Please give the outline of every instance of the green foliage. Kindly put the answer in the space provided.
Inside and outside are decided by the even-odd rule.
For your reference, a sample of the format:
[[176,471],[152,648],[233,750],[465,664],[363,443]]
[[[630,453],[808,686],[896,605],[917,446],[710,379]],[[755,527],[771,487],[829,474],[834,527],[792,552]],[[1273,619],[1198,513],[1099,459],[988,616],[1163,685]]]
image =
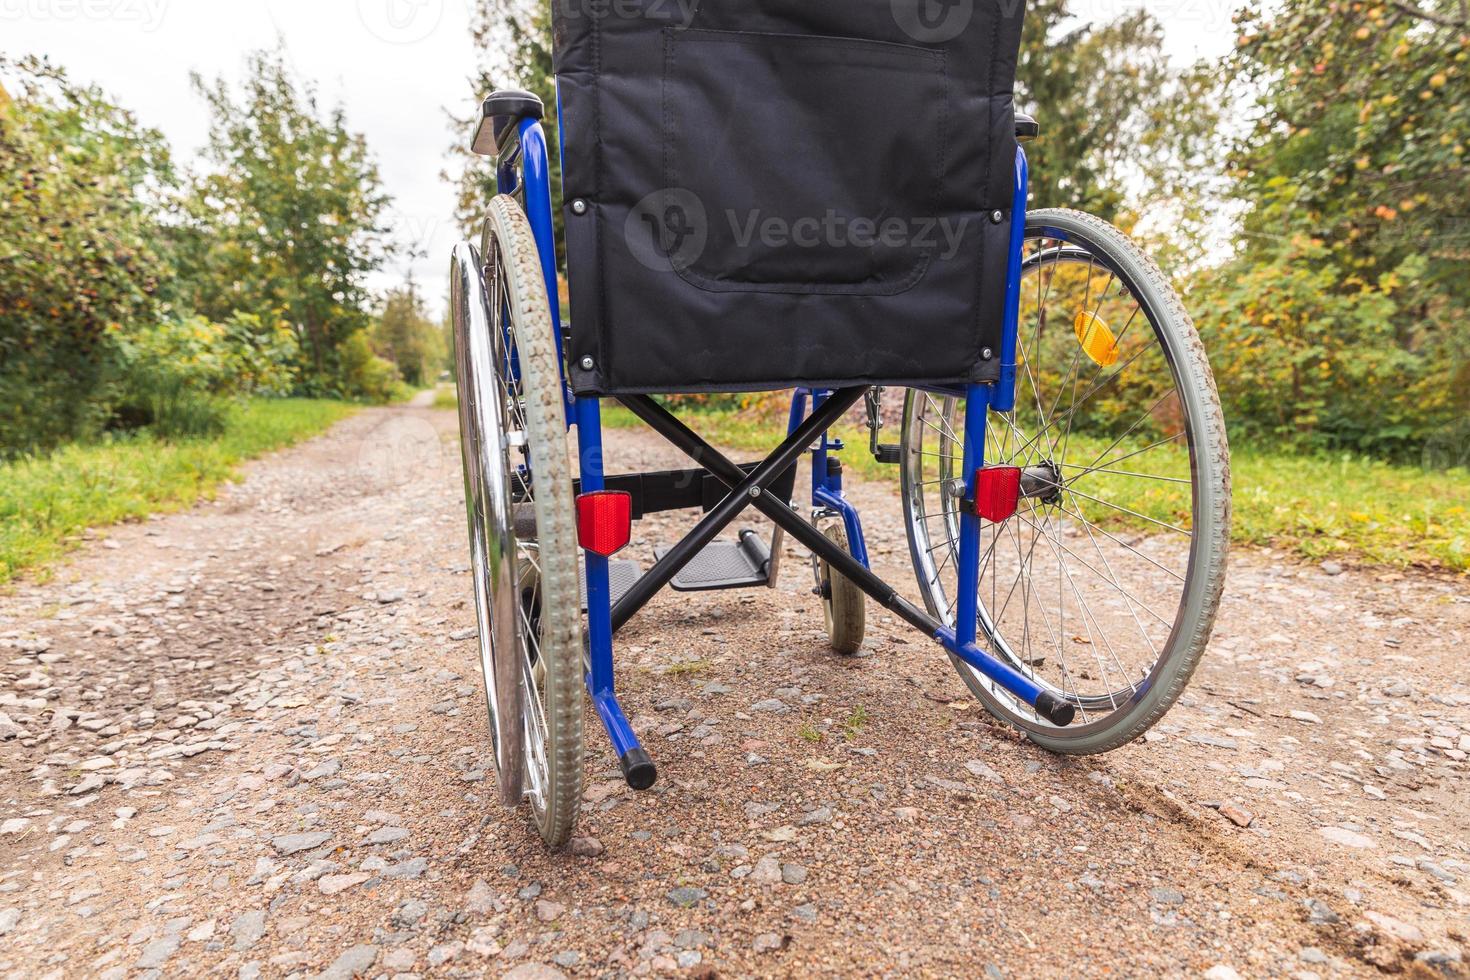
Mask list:
[[416,284],[410,279],[404,286],[388,292],[382,311],[373,328],[373,344],[381,355],[395,364],[404,381],[414,388],[424,387],[436,378],[446,357],[441,326],[429,318]]
[[[480,100],[499,89],[523,89],[539,96],[546,110],[543,125],[551,152],[549,163],[559,268],[566,269],[563,218],[561,211],[561,167],[555,82],[553,77],[551,6],[542,0],[509,0],[505,3],[476,0],[471,6],[473,42],[482,55],[482,66],[474,81],[473,99]],[[496,192],[495,168],[492,160],[472,154],[468,148],[479,117],[478,110],[469,118],[456,117],[451,156],[464,168],[453,176],[460,188],[455,217],[468,236],[476,237],[483,221],[485,204]]]
[[1470,135],[1470,13],[1460,1],[1330,3],[1290,0],[1277,4],[1253,3],[1240,16],[1241,35],[1233,70],[1242,87],[1259,93],[1255,123],[1235,148],[1235,176],[1248,207],[1239,258],[1197,289],[1208,343],[1223,350],[1214,358],[1233,425],[1298,446],[1342,448],[1415,459],[1470,412],[1470,279],[1463,274],[1470,252],[1470,184],[1464,158]]
[[1182,72],[1171,66],[1163,47],[1164,26],[1154,15],[1140,9],[1103,22],[1081,19],[1073,0],[1033,0],[1028,5],[1017,79],[1017,107],[1038,117],[1043,137],[1026,148],[1031,167],[1031,207],[1074,207],[1130,228],[1142,217],[1168,227],[1168,234],[1159,234],[1160,244],[1188,254],[1198,250],[1208,223],[1208,193],[1219,173],[1217,143],[1219,91],[1213,72],[1198,69]]
[[195,88],[208,104],[213,123],[206,158],[214,169],[191,190],[186,203],[190,223],[179,234],[179,258],[187,306],[215,320],[239,310],[251,311],[268,321],[285,320],[298,337],[300,388],[308,393],[373,398],[379,389],[381,371],[362,359],[363,344],[352,339],[370,326],[365,277],[382,266],[393,250],[381,223],[388,199],[382,190],[378,169],[362,136],[349,130],[342,108],[321,112],[312,87],[291,76],[281,52],[258,52],[248,60],[248,76],[238,99],[222,79],[210,86],[196,76]]
[[47,448],[97,431],[108,413],[101,397],[116,378],[118,366],[110,333],[123,325],[157,319],[159,284],[167,268],[155,245],[161,193],[173,180],[166,147],[158,133],[140,127],[130,114],[110,104],[99,90],[71,85],[63,72],[41,61],[0,62],[0,72],[17,78],[15,98],[0,100],[0,457]]
[[218,438],[166,441],[147,433],[112,436],[90,445],[69,445],[49,455],[0,463],[0,584],[8,581],[23,570],[44,564],[78,544],[85,529],[137,518],[162,510],[180,509],[212,494],[219,483],[232,478],[239,461],[306,439],[351,413],[353,407],[339,402],[259,399],[230,406],[224,431]]
[[398,399],[401,387],[401,379],[395,364],[375,354],[365,332],[357,332],[348,336],[337,348],[338,380],[341,389],[364,401],[382,404]]
[[150,426],[157,435],[169,437],[215,434],[223,430],[229,408],[229,400],[252,394],[284,395],[292,389],[298,348],[294,333],[282,322],[265,327],[255,315],[237,313],[224,323],[213,323],[199,316],[149,325],[136,331],[117,331],[117,344],[121,366],[118,401],[113,415],[127,427]]

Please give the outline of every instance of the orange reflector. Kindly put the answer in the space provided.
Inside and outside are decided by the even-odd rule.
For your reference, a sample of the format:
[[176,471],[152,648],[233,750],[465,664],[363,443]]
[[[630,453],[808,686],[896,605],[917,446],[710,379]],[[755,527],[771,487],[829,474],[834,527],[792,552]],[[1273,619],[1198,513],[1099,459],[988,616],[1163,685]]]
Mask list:
[[1111,367],[1117,362],[1119,355],[1116,338],[1104,321],[1094,313],[1084,311],[1077,315],[1074,326],[1078,341],[1086,355],[1095,363],[1102,367]]
[[993,523],[1000,523],[1014,516],[1018,509],[1022,471],[1019,467],[987,467],[977,471],[976,480],[975,509],[977,514],[984,519]]
[[629,544],[631,536],[632,511],[630,494],[626,492],[603,491],[582,494],[577,499],[579,543],[584,549],[600,556],[611,557]]

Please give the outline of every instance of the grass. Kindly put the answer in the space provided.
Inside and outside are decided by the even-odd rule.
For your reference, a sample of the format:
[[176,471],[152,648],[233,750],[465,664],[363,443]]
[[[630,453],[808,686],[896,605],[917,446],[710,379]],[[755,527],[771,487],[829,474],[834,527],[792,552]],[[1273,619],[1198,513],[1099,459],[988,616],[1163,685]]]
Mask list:
[[452,386],[437,386],[431,407],[435,409],[448,410],[457,410],[458,402],[456,389]]
[[23,570],[39,568],[78,545],[85,529],[141,518],[151,513],[181,509],[212,495],[220,482],[233,478],[240,461],[295,443],[316,434],[355,411],[352,405],[333,401],[293,399],[273,400],[257,399],[232,409],[223,434],[214,438],[166,440],[144,433],[118,437],[94,444],[67,446],[48,456],[0,463],[0,583],[8,582]]
[[[1302,455],[1247,443],[1231,447],[1234,501],[1233,539],[1238,543],[1280,549],[1308,561],[1335,560],[1372,566],[1416,567],[1460,573],[1470,572],[1470,472],[1463,468],[1438,472],[1350,455]],[[696,411],[690,418],[693,427],[714,444],[763,455],[784,435],[784,422],[733,409]],[[1100,475],[1089,492],[1152,519],[1176,524],[1187,519],[1187,487]],[[852,425],[837,434],[846,438],[850,448],[841,455],[847,471],[867,480],[898,481],[898,468],[877,463],[867,450],[867,429]],[[1152,475],[1187,477],[1190,469],[1186,452],[1157,450],[1127,462]],[[1149,523],[1088,501],[1081,503],[1086,517],[1119,526],[1150,527]],[[624,408],[607,405],[603,418],[607,427],[635,427],[642,424]],[[1108,448],[1111,440],[1096,441],[1094,456]],[[1088,448],[1086,439],[1074,437],[1073,447]],[[1109,459],[1125,454],[1127,445],[1111,451]],[[897,432],[885,431],[884,439],[897,441]]]

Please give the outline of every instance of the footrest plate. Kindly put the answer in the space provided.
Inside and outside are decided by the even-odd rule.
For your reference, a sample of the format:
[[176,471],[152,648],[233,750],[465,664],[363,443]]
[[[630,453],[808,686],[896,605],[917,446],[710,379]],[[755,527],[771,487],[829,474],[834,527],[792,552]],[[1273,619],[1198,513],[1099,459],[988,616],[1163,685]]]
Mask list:
[[[614,605],[637,581],[642,576],[642,570],[637,562],[630,560],[609,560],[609,572],[611,601]],[[579,580],[581,609],[585,612],[587,607],[586,570],[584,562],[580,567]]]
[[[770,549],[755,531],[745,530],[740,533],[738,541],[713,541],[702,550],[669,583],[674,590],[686,592],[709,591],[767,586],[769,579]],[[655,556],[661,560],[670,549],[658,549]]]

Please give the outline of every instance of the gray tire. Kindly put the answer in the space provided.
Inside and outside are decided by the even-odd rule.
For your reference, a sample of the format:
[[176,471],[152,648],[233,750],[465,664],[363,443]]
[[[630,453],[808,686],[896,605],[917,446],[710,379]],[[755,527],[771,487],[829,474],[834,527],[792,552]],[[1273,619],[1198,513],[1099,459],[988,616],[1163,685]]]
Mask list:
[[512,197],[501,195],[490,203],[480,254],[464,244],[456,252],[456,284],[461,283],[466,254],[481,262],[483,318],[461,313],[465,301],[456,295],[456,336],[463,444],[475,574],[481,576],[481,556],[489,555],[490,588],[477,587],[476,600],[488,701],[503,801],[529,803],[533,821],[548,846],[559,847],[569,839],[578,817],[583,773],[583,683],[577,535],[559,354],[535,241],[526,217]]
[[[1092,709],[1065,729],[1053,725],[956,658],[951,658],[970,689],[988,710],[1053,752],[1082,755],[1107,752],[1140,737],[1168,711],[1187,685],[1208,644],[1225,581],[1231,519],[1231,477],[1225,424],[1203,343],[1166,276],[1123,233],[1097,218],[1065,209],[1029,213],[1017,411],[990,415],[987,461],[1055,470],[1054,500],[1028,499],[1012,521],[987,526],[989,550],[981,573],[979,642],[1064,700]],[[903,495],[911,551],[921,592],[931,614],[953,623],[958,501],[952,493],[960,450],[953,437],[964,407],[953,398],[913,390],[907,395],[903,441]],[[1177,519],[1159,518],[1115,503],[1128,480],[1148,480],[1180,500]],[[1105,419],[1088,421],[1104,435],[1083,434],[1082,426],[1124,388],[1124,407],[1160,397],[1125,430],[1092,461],[1081,463],[1116,434]],[[1050,385],[1048,352],[1064,351],[1075,348],[1067,374],[1071,389],[1064,430],[1058,410],[1069,397],[1064,385]],[[1125,661],[1113,646],[1130,617],[1138,627],[1139,662]],[[1085,270],[1085,299],[1072,307],[1057,297],[1068,282],[1079,283]],[[1134,316],[1106,322],[1103,303],[1134,304]],[[1112,602],[1088,603],[1084,588],[1115,592]],[[1131,451],[1155,428],[1170,434],[1146,449]],[[1133,592],[1132,566],[1150,591]],[[1034,325],[1025,320],[1028,301],[1036,307]],[[1013,562],[1016,577],[1001,573],[1002,562]],[[1070,556],[1084,559],[1074,576]],[[1080,670],[1067,655],[1088,660]]]

